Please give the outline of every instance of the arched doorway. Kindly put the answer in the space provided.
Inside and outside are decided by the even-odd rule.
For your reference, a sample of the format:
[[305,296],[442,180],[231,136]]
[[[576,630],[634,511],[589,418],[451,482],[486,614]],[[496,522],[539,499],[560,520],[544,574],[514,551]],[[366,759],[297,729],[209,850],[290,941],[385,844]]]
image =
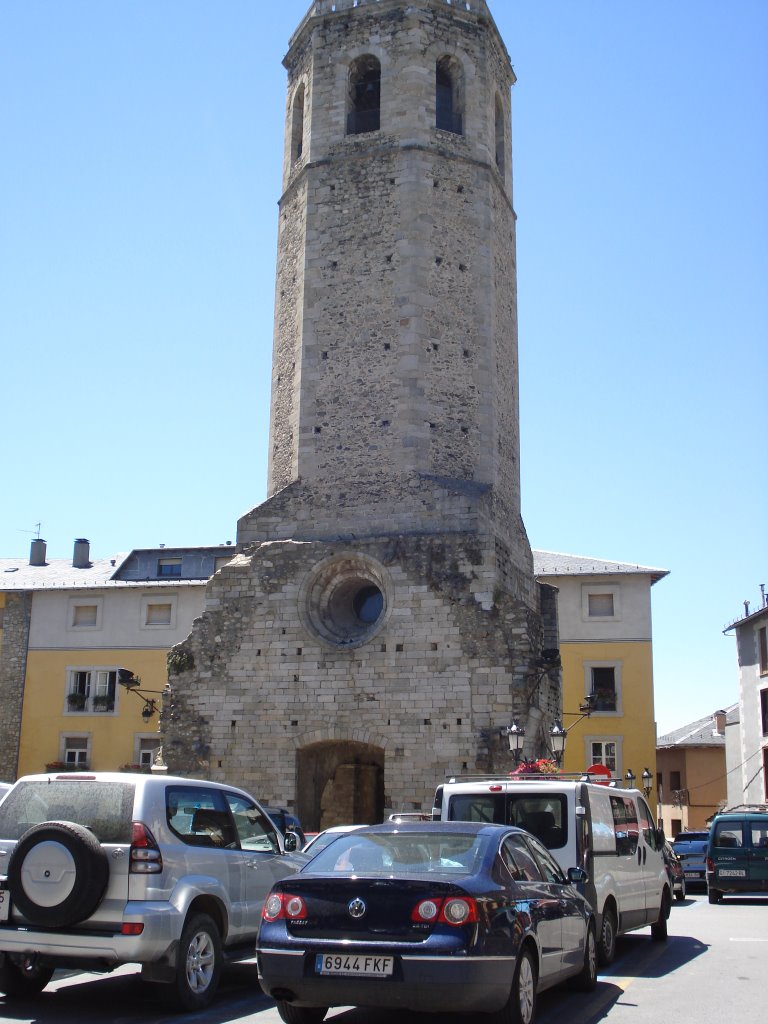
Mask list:
[[380,747],[353,741],[332,741],[312,744],[297,752],[297,812],[305,831],[317,831],[336,824],[374,824],[382,821],[384,805],[384,751]]

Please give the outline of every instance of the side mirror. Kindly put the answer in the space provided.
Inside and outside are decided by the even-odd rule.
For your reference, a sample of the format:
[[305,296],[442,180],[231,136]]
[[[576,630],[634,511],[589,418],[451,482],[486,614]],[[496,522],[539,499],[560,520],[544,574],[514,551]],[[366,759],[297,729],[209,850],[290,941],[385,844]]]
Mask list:
[[662,849],[666,840],[665,835],[663,828],[659,827],[655,831],[656,840],[658,848]]
[[588,873],[583,869],[579,867],[570,867],[567,872],[567,876],[569,883],[576,885],[577,884],[585,884],[589,879]]
[[299,848],[299,840],[297,834],[291,831],[286,831],[284,838],[284,846],[285,852],[296,852]]

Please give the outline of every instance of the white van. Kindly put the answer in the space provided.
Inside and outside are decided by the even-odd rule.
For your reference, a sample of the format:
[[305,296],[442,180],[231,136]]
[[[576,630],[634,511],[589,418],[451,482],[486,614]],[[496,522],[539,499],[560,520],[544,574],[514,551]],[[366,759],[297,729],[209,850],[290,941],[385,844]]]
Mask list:
[[664,941],[667,936],[667,921],[673,900],[663,857],[663,833],[655,827],[651,812],[640,791],[584,781],[566,781],[560,777],[513,779],[507,777],[449,781],[436,789],[433,812],[434,820],[482,821],[520,826],[538,837],[556,858],[565,873],[572,866],[583,868],[589,876],[583,891],[596,913],[598,932],[598,954],[601,965],[613,961],[617,935],[650,925],[653,939]]

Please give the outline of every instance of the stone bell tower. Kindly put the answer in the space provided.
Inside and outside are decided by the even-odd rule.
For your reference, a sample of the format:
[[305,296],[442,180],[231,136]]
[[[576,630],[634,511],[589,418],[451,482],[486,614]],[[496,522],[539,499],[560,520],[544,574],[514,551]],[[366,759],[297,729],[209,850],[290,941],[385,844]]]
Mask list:
[[163,722],[169,767],[242,782],[266,800],[292,803],[308,828],[342,821],[379,821],[384,810],[425,806],[444,773],[511,768],[499,731],[516,714],[526,726],[527,753],[539,754],[560,699],[554,601],[533,578],[531,553],[520,512],[516,274],[510,138],[512,65],[484,0],[315,0],[290,42],[282,196],[280,200],[267,500],[238,521],[238,555],[210,580],[206,610],[186,642],[172,653]]

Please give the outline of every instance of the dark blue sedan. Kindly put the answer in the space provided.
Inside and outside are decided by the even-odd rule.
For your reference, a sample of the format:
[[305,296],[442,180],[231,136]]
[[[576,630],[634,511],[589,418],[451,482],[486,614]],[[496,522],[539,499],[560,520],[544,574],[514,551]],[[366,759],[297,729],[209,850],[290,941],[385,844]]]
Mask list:
[[265,903],[257,948],[260,979],[265,992],[276,1000],[281,1019],[289,1024],[320,1024],[330,1006],[351,1005],[433,1012],[487,1013],[496,1024],[533,1024],[537,993],[571,977],[581,989],[590,990],[596,985],[595,921],[590,907],[574,886],[587,878],[580,868],[571,868],[568,879],[543,845],[527,832],[511,827],[458,822],[392,823],[360,829],[341,836],[317,855],[299,873],[276,883]]

